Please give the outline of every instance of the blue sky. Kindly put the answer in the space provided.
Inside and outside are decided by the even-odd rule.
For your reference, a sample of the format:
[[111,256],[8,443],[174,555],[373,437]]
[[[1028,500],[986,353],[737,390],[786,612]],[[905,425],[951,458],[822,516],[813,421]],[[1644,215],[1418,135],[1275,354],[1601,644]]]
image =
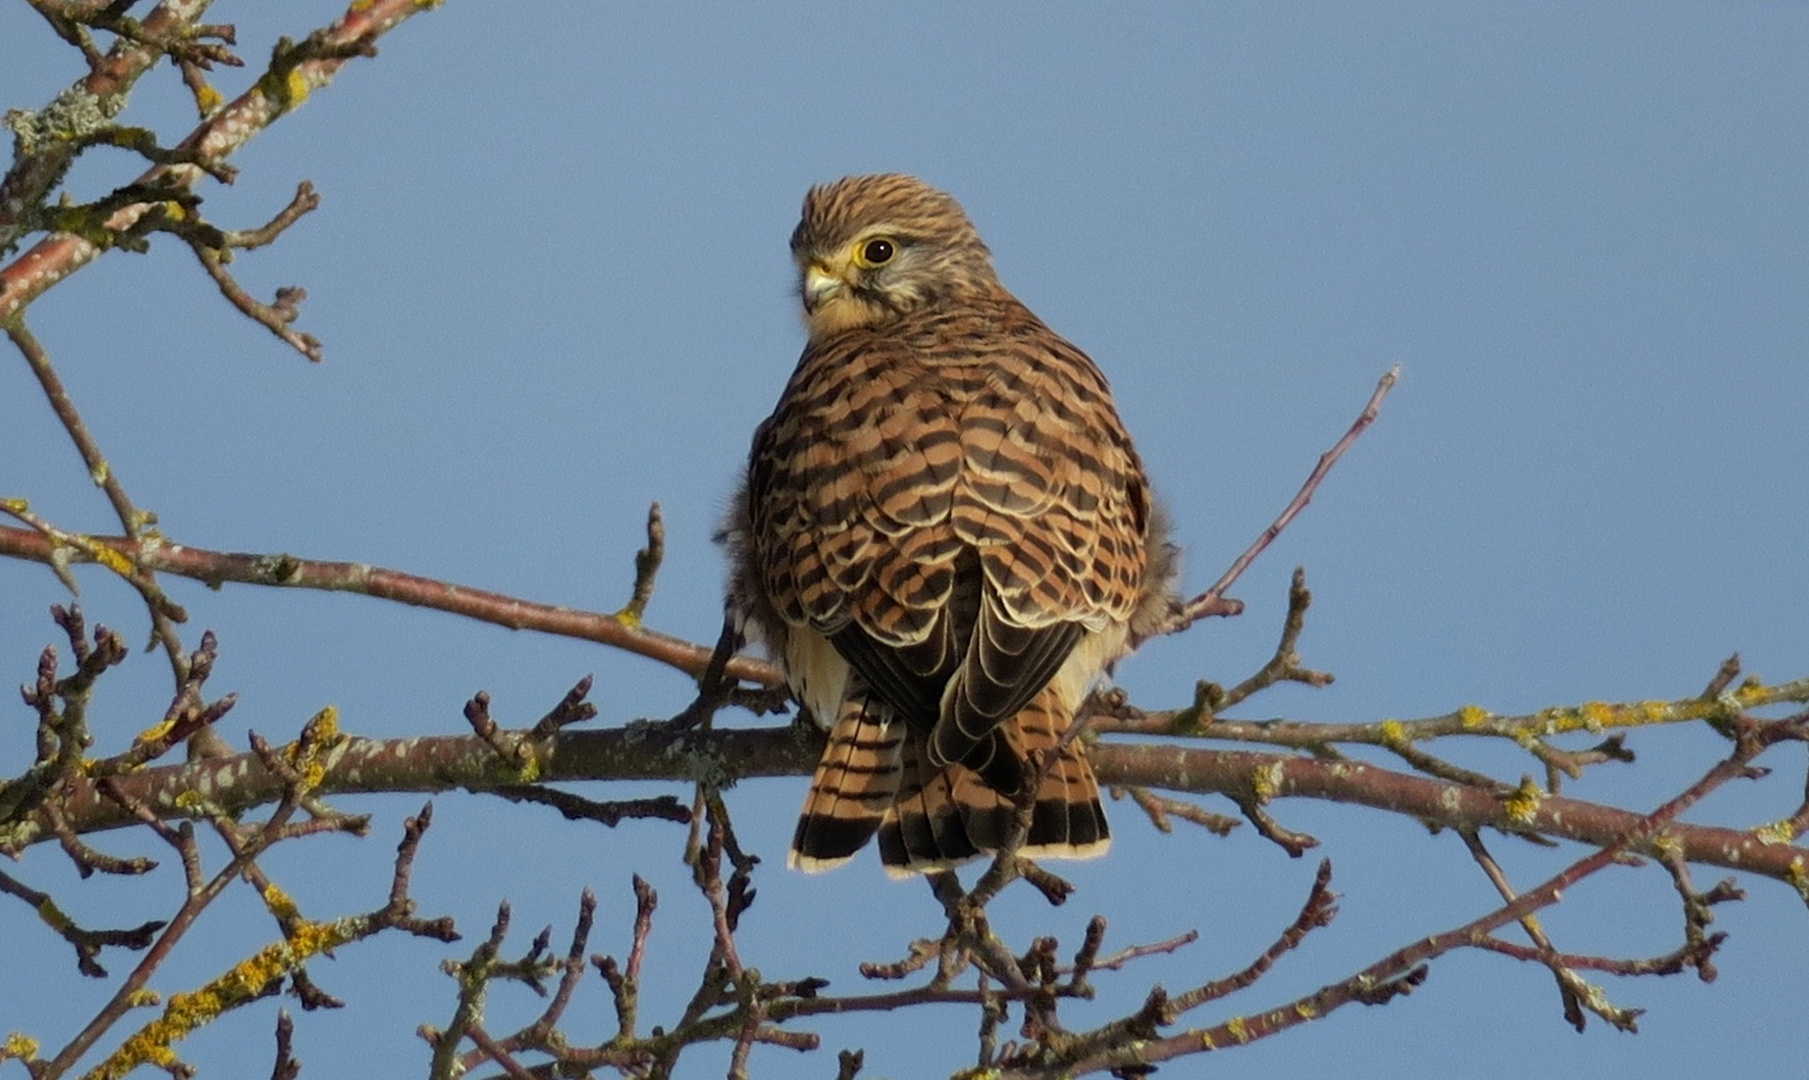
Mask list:
[[[1349,721],[1696,693],[1730,651],[1771,680],[1809,675],[1809,198],[1809,7],[1799,3],[1018,5],[650,5],[453,3],[409,23],[238,156],[240,182],[203,190],[216,224],[260,225],[307,177],[325,203],[278,244],[234,264],[254,292],[306,285],[301,327],[323,338],[327,362],[312,367],[223,304],[185,250],[108,256],[34,304],[29,317],[129,489],[182,543],[377,563],[548,601],[612,611],[626,599],[647,502],[663,503],[671,547],[649,622],[700,641],[714,636],[723,570],[709,539],[755,424],[770,408],[802,345],[785,242],[806,186],[855,171],[909,170],[962,199],[1015,292],[1105,369],[1203,588],[1277,511],[1391,364],[1404,374],[1380,421],[1238,589],[1249,614],[1152,645],[1120,671],[1138,703],[1183,704],[1197,678],[1241,679],[1273,649],[1291,568],[1304,563],[1317,598],[1302,651],[1339,682],[1267,693],[1246,715]],[[1169,1066],[1164,1076],[1694,1076],[1738,1053],[1751,1075],[1795,1075],[1809,947],[1803,904],[1780,885],[1754,880],[1747,902],[1720,909],[1721,979],[1609,984],[1617,1004],[1648,1008],[1639,1036],[1566,1028],[1547,972],[1483,956],[1450,957],[1409,1000],[1343,1013],[1267,1045]],[[670,714],[688,699],[683,677],[611,652],[351,597],[171,586],[223,646],[214,686],[241,694],[227,732],[285,736],[327,701],[362,735],[458,732],[464,698],[488,688],[504,722],[531,722],[584,672],[596,672],[603,723]],[[579,828],[532,809],[449,795],[415,881],[423,906],[481,934],[502,896],[514,902],[521,943],[547,922],[563,937],[585,884],[602,897],[595,951],[624,948],[637,868],[665,897],[652,962],[676,967],[648,1014],[675,1013],[705,948],[672,827]],[[1157,837],[1120,803],[1111,858],[1075,870],[1082,892],[1059,913],[1013,898],[1005,926],[1074,941],[1096,911],[1120,945],[1201,929],[1191,950],[1101,981],[1105,998],[1128,1010],[1153,980],[1178,989],[1242,966],[1293,915],[1314,870],[1251,835]],[[1457,839],[1366,811],[1287,802],[1279,818],[1319,836],[1335,864],[1344,913],[1237,1007],[1278,1004],[1494,903]],[[748,782],[731,793],[744,839],[766,858],[742,948],[769,977],[822,973],[851,990],[858,960],[891,958],[938,921],[924,889],[885,882],[871,861],[816,879],[779,868],[803,780]],[[415,1025],[451,1016],[440,946],[396,939],[349,950],[314,974],[354,1009],[298,1018],[305,1076],[419,1072]],[[70,529],[114,527],[20,362],[0,359],[0,487]],[[1543,920],[1564,949],[1636,955],[1670,950],[1680,917],[1661,872],[1605,874]],[[408,796],[347,804],[380,814],[376,836],[279,850],[269,867],[315,917],[377,906]],[[0,908],[13,973],[0,978],[0,1029],[26,1028],[53,1045],[102,998],[15,903]],[[968,1016],[820,1025],[827,1046],[866,1045],[871,1076],[945,1074],[972,1054]],[[0,108],[39,108],[79,73],[78,60],[23,3],[0,4]],[[1693,779],[1719,746],[1703,732],[1636,734],[1640,763],[1587,779],[1571,793],[1649,808]],[[29,677],[62,587],[41,568],[0,563],[0,664],[14,683]],[[77,882],[52,851],[12,868],[94,923],[174,902],[178,880]],[[118,744],[154,720],[168,674],[138,655],[103,685],[97,730]],[[1694,819],[1749,826],[1795,810],[1803,752],[1775,753],[1776,779],[1713,798]],[[312,3],[216,5],[253,61],[337,13]],[[254,1007],[184,1051],[215,1077],[267,1059],[270,1010]],[[173,72],[147,77],[125,118],[176,139],[193,121]],[[89,617],[144,635],[135,599],[94,572],[83,576]],[[209,949],[255,948],[269,920],[235,897],[206,932]],[[121,151],[91,152],[68,181],[86,199],[136,174]],[[1511,876],[1528,885],[1577,855],[1497,843]],[[175,990],[216,973],[227,953],[181,953],[157,985]],[[29,713],[0,704],[0,756],[29,753]],[[1509,754],[1461,753],[1512,781],[1531,765]],[[575,1037],[601,1038],[609,1005],[594,993]],[[801,1075],[784,1051],[764,1052],[759,1075]],[[496,1028],[536,1006],[502,991]],[[720,1059],[700,1054],[684,1075],[720,1075]],[[229,96],[253,76],[219,72]]]

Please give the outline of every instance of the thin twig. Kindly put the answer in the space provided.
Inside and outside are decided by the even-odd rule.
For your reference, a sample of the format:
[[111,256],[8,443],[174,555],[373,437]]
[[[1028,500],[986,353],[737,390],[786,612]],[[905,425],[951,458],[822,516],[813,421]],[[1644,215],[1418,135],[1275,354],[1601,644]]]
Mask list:
[[[104,491],[126,535],[125,540],[136,548],[146,528],[155,523],[157,515],[138,510],[74,404],[43,347],[20,317],[4,323],[7,334],[26,360],[48,401],[82,459],[92,481]],[[123,575],[138,588],[148,608],[155,640],[163,646],[178,683],[185,677],[184,651],[174,625],[187,617],[164,596],[151,571],[134,562],[128,553],[121,551],[135,572]]]
[[1324,453],[1298,492],[1281,513],[1206,591],[1186,602],[1150,636],[1178,633],[1204,617],[1236,615],[1243,610],[1243,603],[1224,595],[1253,562],[1281,533],[1311,500],[1317,488],[1331,469],[1356,440],[1376,419],[1380,406],[1398,379],[1401,365],[1397,365],[1384,374],[1359,416],[1333,447]]

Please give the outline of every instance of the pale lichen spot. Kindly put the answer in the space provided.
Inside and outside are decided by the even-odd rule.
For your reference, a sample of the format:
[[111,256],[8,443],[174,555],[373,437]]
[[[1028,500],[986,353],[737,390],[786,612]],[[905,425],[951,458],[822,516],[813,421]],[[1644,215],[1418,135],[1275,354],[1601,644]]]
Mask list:
[[294,900],[279,887],[273,883],[268,883],[263,891],[263,898],[269,911],[278,919],[288,919],[297,917],[299,912]]
[[175,716],[163,720],[140,733],[134,740],[135,744],[144,744],[158,742],[168,735],[175,723]]
[[1801,856],[1794,857],[1788,867],[1786,877],[1788,881],[1798,892],[1800,897],[1809,903],[1809,869],[1805,869],[1805,863]]
[[1284,761],[1276,760],[1265,767],[1255,770],[1252,780],[1253,793],[1261,801],[1266,802],[1273,798],[1280,792],[1285,776]]
[[1770,691],[1757,676],[1748,676],[1734,692],[1733,696],[1744,708],[1759,704],[1769,703]]
[[1504,810],[1510,820],[1519,825],[1530,826],[1535,823],[1539,807],[1547,796],[1529,777],[1524,779],[1517,789],[1503,797],[1502,801]]
[[7,1056],[25,1062],[32,1062],[36,1060],[40,1047],[39,1041],[14,1030],[0,1045],[0,1052]]
[[1796,838],[1796,830],[1791,819],[1784,819],[1752,829],[1752,834],[1759,843],[1767,845],[1782,845],[1791,843]]

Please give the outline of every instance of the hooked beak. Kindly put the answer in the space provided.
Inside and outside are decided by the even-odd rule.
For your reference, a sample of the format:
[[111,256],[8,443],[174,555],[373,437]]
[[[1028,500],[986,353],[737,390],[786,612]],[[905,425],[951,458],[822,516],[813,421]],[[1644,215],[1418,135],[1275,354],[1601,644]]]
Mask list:
[[844,279],[820,263],[812,263],[805,271],[802,289],[804,303],[807,310],[813,310],[826,300],[843,290],[846,286]]

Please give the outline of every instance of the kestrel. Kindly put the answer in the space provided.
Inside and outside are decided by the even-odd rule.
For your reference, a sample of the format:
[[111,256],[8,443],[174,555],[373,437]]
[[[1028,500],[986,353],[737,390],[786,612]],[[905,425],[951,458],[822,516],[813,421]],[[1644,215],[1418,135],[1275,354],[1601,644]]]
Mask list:
[[1079,742],[1061,739],[1093,684],[1170,610],[1174,558],[1163,519],[1101,373],[1087,356],[1046,326],[999,283],[987,248],[955,199],[907,175],[855,176],[810,189],[792,241],[809,341],[774,411],[755,433],[746,481],[725,529],[734,565],[730,602],[750,636],[762,637],[801,703],[832,732],[792,840],[790,865],[815,872],[849,860],[877,832],[882,863],[893,877],[950,867],[1008,843],[1018,793],[1035,784],[1035,805],[1022,855],[1091,858],[1110,844],[1096,779]]

